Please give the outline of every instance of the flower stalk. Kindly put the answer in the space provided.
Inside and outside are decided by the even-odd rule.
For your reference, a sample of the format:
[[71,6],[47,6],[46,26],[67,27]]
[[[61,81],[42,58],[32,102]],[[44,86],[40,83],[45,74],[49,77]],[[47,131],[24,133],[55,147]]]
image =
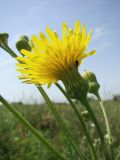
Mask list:
[[98,98],[101,108],[104,118],[106,126],[106,128],[108,136],[108,141],[110,145],[112,144],[112,140],[110,126],[108,120],[107,114],[104,107],[103,101],[101,99],[99,94],[98,93]]
[[111,153],[110,152],[111,158],[111,160],[114,160],[114,154],[112,140],[112,136],[110,127],[107,114],[102,100],[99,94],[100,93],[97,93],[97,97],[99,101],[100,106],[102,111],[105,122],[107,132],[108,138],[108,142],[110,147],[110,151]]

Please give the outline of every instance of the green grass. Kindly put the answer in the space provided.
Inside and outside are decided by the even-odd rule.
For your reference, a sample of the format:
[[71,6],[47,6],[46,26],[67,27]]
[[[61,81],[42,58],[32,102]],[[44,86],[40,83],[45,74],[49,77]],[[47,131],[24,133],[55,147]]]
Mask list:
[[[0,160],[56,160],[54,156],[39,142],[36,139],[7,109],[3,106],[0,106]],[[46,138],[65,156],[70,160],[76,159],[73,151],[64,136],[60,128],[46,105],[21,105],[17,104],[15,106],[17,110],[21,112],[28,121],[36,128],[41,131]],[[75,116],[74,112],[73,112],[71,107],[67,104],[56,104],[56,107],[63,118],[72,135],[74,140],[84,153],[90,157],[86,146],[86,141],[83,132],[79,128],[79,122]],[[120,160],[120,102],[106,101],[105,104],[105,108],[107,112],[109,118],[110,126],[112,131],[114,146],[116,160]],[[105,124],[102,116],[100,107],[98,101],[92,101],[91,104],[96,115],[104,131],[104,134],[106,134]],[[90,120],[86,121],[87,126],[91,133],[94,138],[94,144],[98,150],[99,155],[102,153],[99,153],[100,149],[99,144],[99,140],[97,139],[97,135],[91,121]],[[77,102],[77,106],[79,109],[81,113],[85,109]],[[73,152],[73,157],[70,156],[69,152]]]

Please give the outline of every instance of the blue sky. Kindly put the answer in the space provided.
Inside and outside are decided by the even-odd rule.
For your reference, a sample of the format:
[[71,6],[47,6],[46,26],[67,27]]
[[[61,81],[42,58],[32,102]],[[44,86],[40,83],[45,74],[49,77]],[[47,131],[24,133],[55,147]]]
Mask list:
[[[10,46],[17,52],[15,49],[15,43],[21,34],[25,34],[29,36],[33,34],[38,34],[40,31],[45,32],[46,26],[50,26],[52,29],[56,29],[60,35],[61,31],[61,25],[63,21],[67,22],[69,26],[73,26],[76,20],[80,20],[80,22],[86,24],[88,31],[93,28],[93,36],[90,44],[88,49],[95,49],[97,52],[97,54],[86,59],[85,60],[82,66],[80,66],[80,73],[84,70],[88,69],[92,71],[96,74],[101,86],[100,92],[102,97],[106,98],[114,94],[120,93],[120,70],[119,72],[120,64],[120,42],[119,38],[120,34],[120,23],[119,19],[120,11],[120,0],[58,0],[22,0],[18,1],[14,0],[0,0],[0,32],[8,32],[10,36],[9,41]],[[0,93],[6,98],[11,101],[17,101],[21,100],[29,102],[37,100],[37,101],[41,101],[42,99],[37,90],[33,85],[22,84],[21,81],[16,78],[18,74],[15,69],[15,61],[6,53],[0,48]],[[54,86],[49,89],[45,88],[47,92],[54,101],[64,101],[65,99],[55,86]]]

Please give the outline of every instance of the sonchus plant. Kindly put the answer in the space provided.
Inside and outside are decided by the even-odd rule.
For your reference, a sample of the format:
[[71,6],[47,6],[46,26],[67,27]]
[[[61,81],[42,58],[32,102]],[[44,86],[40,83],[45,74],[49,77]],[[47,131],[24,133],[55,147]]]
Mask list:
[[[48,26],[46,30],[47,35],[41,32],[38,36],[33,35],[29,42],[28,36],[21,36],[16,44],[16,47],[21,54],[19,57],[8,45],[8,34],[6,33],[0,34],[0,47],[10,54],[12,57],[16,58],[17,62],[17,69],[20,73],[19,78],[25,83],[31,84],[35,84],[47,103],[51,111],[55,117],[70,145],[74,151],[76,155],[73,159],[87,160],[89,158],[79,149],[60,115],[44,90],[43,91],[42,85],[47,85],[49,86],[54,83],[66,97],[75,112],[76,116],[79,120],[86,138],[91,157],[91,160],[99,160],[96,149],[94,148],[93,141],[94,141],[91,137],[89,130],[87,128],[86,123],[81,114],[71,99],[75,99],[80,101],[85,107],[87,111],[85,111],[90,117],[94,124],[98,133],[98,137],[100,140],[103,153],[104,159],[109,160],[114,160],[113,148],[111,146],[110,131],[109,126],[103,105],[102,106],[102,110],[104,115],[108,133],[109,137],[109,144],[106,143],[104,135],[101,127],[88,101],[87,96],[89,92],[96,95],[99,99],[101,101],[98,91],[99,87],[100,87],[94,74],[86,72],[82,75],[79,73],[78,69],[84,59],[89,56],[93,55],[97,52],[95,50],[87,51],[88,45],[91,39],[92,33],[91,31],[87,34],[85,25],[80,26],[80,22],[77,20],[73,29],[69,27],[65,22],[62,25],[62,35],[63,36],[59,37],[56,31],[52,31]],[[67,156],[61,155],[41,134],[26,121],[22,115],[15,110],[13,106],[8,103],[1,95],[0,100],[20,121],[41,141],[56,157],[56,159],[67,160]],[[62,88],[58,82],[60,80],[64,84],[65,90]],[[109,145],[110,147],[106,146]]]

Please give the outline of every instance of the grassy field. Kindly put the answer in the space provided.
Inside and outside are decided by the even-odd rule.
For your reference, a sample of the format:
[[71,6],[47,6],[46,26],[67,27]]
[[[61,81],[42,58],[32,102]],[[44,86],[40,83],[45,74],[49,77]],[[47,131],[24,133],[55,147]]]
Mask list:
[[[37,141],[35,137],[28,131],[26,129],[4,106],[0,106],[0,160],[55,160],[55,158],[41,143]],[[74,153],[72,149],[65,138],[61,130],[48,108],[46,104],[36,105],[29,105],[15,104],[16,109],[21,112],[28,121],[36,128],[41,131],[44,136],[66,157],[70,160],[76,159]],[[85,153],[89,158],[89,154],[86,146],[86,142],[83,132],[79,128],[79,122],[75,116],[74,112],[73,112],[71,107],[67,104],[56,104],[57,109],[63,118],[73,137],[81,151]],[[120,102],[106,101],[105,106],[109,119],[113,137],[114,148],[115,152],[115,159],[120,160]],[[106,133],[104,120],[102,116],[100,107],[98,101],[91,101],[91,104],[96,115],[99,121],[103,128],[105,135]],[[86,120],[87,127],[90,131],[92,136],[94,136],[94,145],[99,148],[98,150],[100,151],[99,140],[96,133],[93,125],[91,120]],[[77,106],[81,113],[85,109],[77,102]],[[73,157],[70,157],[68,153],[73,152]]]

